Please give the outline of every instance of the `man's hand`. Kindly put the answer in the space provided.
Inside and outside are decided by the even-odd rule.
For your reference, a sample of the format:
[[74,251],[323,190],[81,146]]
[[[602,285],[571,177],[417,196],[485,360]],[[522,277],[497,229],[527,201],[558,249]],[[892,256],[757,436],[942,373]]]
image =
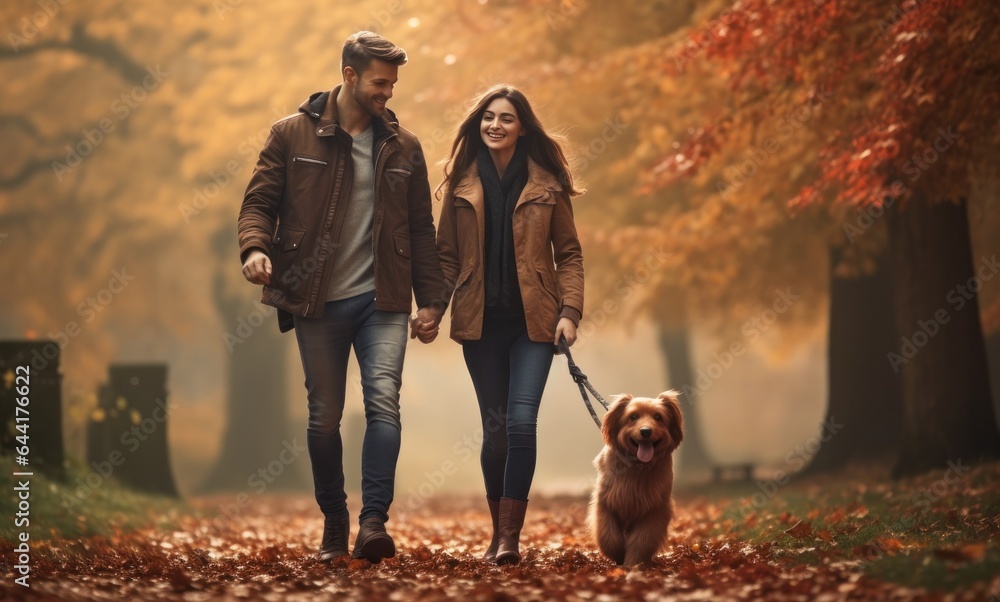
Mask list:
[[416,314],[410,317],[410,324],[411,328],[410,339],[417,338],[423,343],[426,344],[435,340],[439,332],[439,325],[442,315],[442,311],[438,308],[429,306],[420,309]]
[[256,249],[251,251],[242,267],[242,273],[249,282],[256,284],[269,284],[272,271],[272,266],[270,260],[266,254]]
[[563,316],[558,322],[554,337],[554,344],[558,347],[561,337],[565,337],[567,342],[567,346],[570,347],[574,344],[577,338],[577,325],[570,319]]

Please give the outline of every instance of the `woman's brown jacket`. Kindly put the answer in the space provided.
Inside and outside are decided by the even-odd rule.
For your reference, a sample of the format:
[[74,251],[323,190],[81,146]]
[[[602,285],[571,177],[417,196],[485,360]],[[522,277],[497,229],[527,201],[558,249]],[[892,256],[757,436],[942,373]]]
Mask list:
[[[569,197],[555,177],[529,158],[528,179],[515,206],[512,225],[516,270],[524,308],[528,336],[534,342],[552,342],[559,317],[568,317],[578,324],[582,316],[584,295],[584,274],[582,253]],[[442,301],[451,300],[451,338],[457,341],[479,339],[482,332],[485,299],[484,282],[484,246],[485,234],[484,191],[474,162],[444,201],[437,236],[437,244],[445,282]]]

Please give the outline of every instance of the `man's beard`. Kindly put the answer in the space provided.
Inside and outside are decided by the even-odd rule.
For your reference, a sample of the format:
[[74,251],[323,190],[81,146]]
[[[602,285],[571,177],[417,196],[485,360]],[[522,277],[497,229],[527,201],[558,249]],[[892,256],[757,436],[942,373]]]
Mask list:
[[381,117],[384,113],[385,109],[385,105],[376,103],[373,96],[365,96],[359,92],[358,88],[355,88],[352,95],[359,106],[360,106],[367,112],[374,117]]

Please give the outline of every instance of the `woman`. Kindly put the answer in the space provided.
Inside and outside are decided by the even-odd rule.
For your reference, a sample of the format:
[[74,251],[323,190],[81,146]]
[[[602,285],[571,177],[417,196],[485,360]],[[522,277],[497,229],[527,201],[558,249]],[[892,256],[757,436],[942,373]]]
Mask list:
[[[518,543],[536,460],[536,425],[539,405],[557,343],[563,337],[572,346],[583,309],[584,276],[582,255],[569,198],[581,194],[573,185],[567,161],[558,143],[545,131],[522,92],[500,84],[481,95],[459,128],[437,197],[444,200],[438,234],[438,249],[447,285],[444,300],[452,299],[451,337],[462,344],[464,356],[478,399],[484,432],[481,462],[494,533],[484,558],[503,564],[520,562]],[[433,339],[437,330],[420,332],[422,339]]]

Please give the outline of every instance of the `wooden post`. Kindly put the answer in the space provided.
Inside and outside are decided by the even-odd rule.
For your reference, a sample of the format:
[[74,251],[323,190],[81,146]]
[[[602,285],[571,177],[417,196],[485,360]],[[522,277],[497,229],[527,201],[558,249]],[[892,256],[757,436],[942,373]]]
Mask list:
[[[59,371],[60,348],[57,342],[46,340],[32,341],[0,341],[0,454],[17,456],[16,449],[27,443],[28,452],[26,470],[39,469],[54,479],[65,480],[64,445],[62,434],[61,375]],[[28,395],[27,414],[17,412],[18,389],[24,383],[16,378],[23,373],[18,366],[28,366]],[[17,422],[17,415],[29,417],[27,421]]]
[[170,412],[166,388],[167,366],[163,364],[119,364],[110,366],[108,387],[110,406],[107,411],[107,433],[111,435],[110,448],[120,450],[125,460],[115,473],[122,484],[142,491],[177,497],[178,493],[171,469],[167,433],[167,423]]

